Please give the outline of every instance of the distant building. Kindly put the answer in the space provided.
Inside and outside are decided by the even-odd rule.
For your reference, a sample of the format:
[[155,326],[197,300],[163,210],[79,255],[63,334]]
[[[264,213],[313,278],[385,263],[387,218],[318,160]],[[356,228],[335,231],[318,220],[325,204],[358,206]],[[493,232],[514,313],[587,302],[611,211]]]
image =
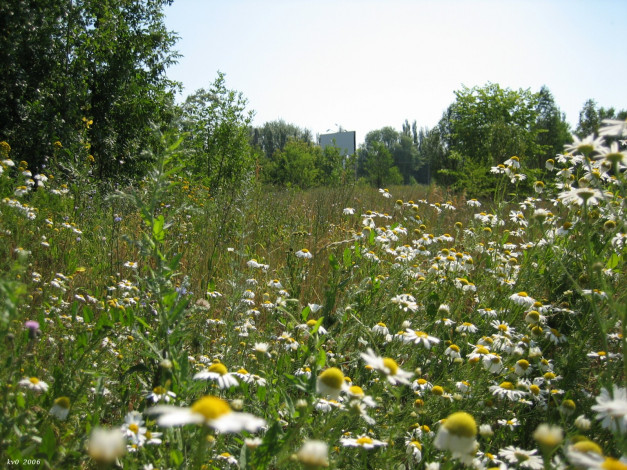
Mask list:
[[356,150],[356,135],[355,131],[343,131],[345,132],[340,132],[328,134],[323,134],[319,136],[319,145],[323,148],[330,146],[338,148],[342,156],[349,156],[355,154]]

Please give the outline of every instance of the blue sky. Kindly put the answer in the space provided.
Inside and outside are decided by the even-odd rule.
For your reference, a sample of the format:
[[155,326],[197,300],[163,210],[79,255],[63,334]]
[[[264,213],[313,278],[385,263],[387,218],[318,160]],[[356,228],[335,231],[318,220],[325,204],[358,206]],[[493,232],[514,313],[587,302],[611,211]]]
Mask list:
[[624,37],[627,0],[567,1],[452,0],[428,1],[414,0],[360,1],[304,0],[175,0],[172,6],[165,8],[167,27],[180,35],[176,48],[183,56],[168,72],[169,77],[183,83],[185,89],[180,99],[200,88],[208,88],[221,70],[226,76],[226,87],[242,92],[255,116],[254,125],[279,119],[310,129],[315,134],[337,129],[338,125],[357,132],[357,141],[361,142],[368,131],[388,126],[400,129],[405,119],[416,120],[418,126],[433,127],[462,86],[481,86],[489,82],[514,89],[538,90],[546,84],[571,124],[576,124],[579,110],[587,99],[592,98],[601,106],[627,109],[627,46]]

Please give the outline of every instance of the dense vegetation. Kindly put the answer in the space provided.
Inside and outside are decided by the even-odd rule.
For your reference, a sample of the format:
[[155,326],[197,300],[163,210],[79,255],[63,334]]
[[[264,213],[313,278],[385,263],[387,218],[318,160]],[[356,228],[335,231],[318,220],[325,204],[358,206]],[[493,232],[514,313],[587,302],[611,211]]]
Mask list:
[[8,467],[69,468],[430,468],[626,468],[627,431],[625,259],[627,255],[625,145],[627,114],[586,102],[573,133],[546,87],[537,92],[504,89],[496,84],[460,89],[437,125],[428,130],[406,120],[400,132],[391,127],[371,131],[355,155],[344,158],[336,148],[317,146],[310,131],[279,120],[255,128],[243,94],[227,88],[224,74],[180,104],[173,102],[177,85],[166,78],[176,39],[163,25],[164,0],[8,1],[0,5],[0,282],[0,461]]

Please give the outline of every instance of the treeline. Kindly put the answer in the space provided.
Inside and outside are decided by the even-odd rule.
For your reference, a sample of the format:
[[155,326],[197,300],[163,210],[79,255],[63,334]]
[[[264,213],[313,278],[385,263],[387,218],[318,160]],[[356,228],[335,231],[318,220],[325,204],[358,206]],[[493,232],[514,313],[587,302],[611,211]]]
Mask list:
[[[346,179],[352,177],[357,181],[379,187],[397,184],[440,184],[455,190],[465,190],[476,196],[487,195],[494,187],[497,178],[492,169],[515,155],[526,173],[539,175],[547,160],[562,152],[565,144],[572,142],[572,133],[581,138],[598,132],[603,119],[627,119],[627,111],[600,107],[592,100],[587,101],[580,112],[577,127],[571,130],[547,86],[534,93],[529,90],[512,90],[490,83],[482,87],[463,88],[455,93],[456,99],[444,112],[439,122],[432,128],[418,128],[416,123],[405,120],[400,131],[390,127],[370,131],[354,157],[342,160],[336,170]],[[310,131],[277,120],[253,130],[251,144],[262,149],[266,168],[272,168],[266,175],[266,182],[308,187],[317,181],[308,177],[308,172],[275,171],[277,163],[297,167],[309,159],[312,169],[320,150],[315,148]],[[518,180],[516,184],[522,189],[533,182]]]
[[462,88],[434,127],[426,128],[406,120],[399,131],[389,126],[368,133],[355,155],[344,157],[335,148],[321,148],[310,131],[280,120],[252,127],[252,114],[242,93],[227,89],[223,73],[207,88],[196,91],[181,104],[174,102],[180,85],[168,79],[167,68],[176,61],[176,35],[165,28],[163,10],[172,0],[32,0],[5,0],[0,5],[0,137],[11,144],[13,159],[27,161],[31,168],[55,168],[69,177],[81,175],[103,182],[140,179],[149,169],[156,156],[167,145],[163,135],[184,136],[178,152],[191,178],[200,180],[214,191],[235,190],[253,179],[263,183],[303,188],[361,183],[380,187],[395,184],[435,183],[481,195],[489,193],[496,180],[490,169],[516,154],[527,172],[541,171],[547,159],[556,156],[571,139],[572,132],[581,137],[596,133],[604,118],[627,118],[627,112],[599,107],[592,99],[583,104],[576,129],[571,129],[546,86],[534,93],[529,90],[513,90],[490,83],[482,87]]

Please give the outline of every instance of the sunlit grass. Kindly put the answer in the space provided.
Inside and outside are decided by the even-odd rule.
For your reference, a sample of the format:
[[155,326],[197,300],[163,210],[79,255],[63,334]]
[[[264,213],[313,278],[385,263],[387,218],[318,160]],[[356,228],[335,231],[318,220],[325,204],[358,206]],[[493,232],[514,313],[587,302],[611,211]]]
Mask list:
[[175,145],[143,183],[106,194],[87,178],[64,181],[62,175],[27,175],[27,163],[11,162],[8,149],[2,160],[0,221],[2,368],[0,374],[2,457],[56,469],[109,464],[133,468],[298,468],[430,468],[477,467],[564,468],[567,462],[586,468],[617,463],[626,444],[625,347],[625,176],[622,168],[607,169],[600,160],[562,155],[534,198],[515,194],[514,160],[498,169],[511,198],[474,201],[435,187],[348,187],[302,191],[262,188],[253,183],[241,194],[213,194],[177,166]]

